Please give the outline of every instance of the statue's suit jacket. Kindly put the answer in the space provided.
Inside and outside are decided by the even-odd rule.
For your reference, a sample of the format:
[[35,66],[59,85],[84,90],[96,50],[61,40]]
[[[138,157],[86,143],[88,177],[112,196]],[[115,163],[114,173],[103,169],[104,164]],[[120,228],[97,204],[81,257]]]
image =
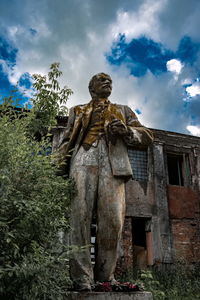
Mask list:
[[[140,124],[134,112],[127,106],[117,104],[113,104],[109,102],[105,117],[104,129],[108,146],[109,160],[111,165],[113,176],[122,176],[129,177],[133,175],[128,156],[127,146],[143,145],[147,145],[151,143],[153,139],[151,131]],[[58,161],[62,166],[66,166],[69,158],[73,159],[80,147],[87,132],[88,126],[89,125],[93,109],[93,101],[90,101],[88,104],[72,107],[69,112],[68,124],[57,152]],[[125,136],[119,136],[113,141],[109,134],[109,124],[114,119],[122,120],[127,127],[129,133]]]

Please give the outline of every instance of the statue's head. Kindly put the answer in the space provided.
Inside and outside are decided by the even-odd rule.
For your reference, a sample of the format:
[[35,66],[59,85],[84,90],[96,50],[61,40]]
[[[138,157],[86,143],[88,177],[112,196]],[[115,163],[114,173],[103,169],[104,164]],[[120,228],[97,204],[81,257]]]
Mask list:
[[93,99],[94,98],[106,98],[110,96],[112,89],[112,80],[110,76],[104,73],[98,73],[92,77],[89,83],[89,91]]

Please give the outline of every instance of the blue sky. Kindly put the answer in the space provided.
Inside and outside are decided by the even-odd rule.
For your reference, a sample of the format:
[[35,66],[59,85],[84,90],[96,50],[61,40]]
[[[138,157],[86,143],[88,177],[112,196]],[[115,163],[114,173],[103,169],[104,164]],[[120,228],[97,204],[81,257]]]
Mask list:
[[11,0],[9,6],[6,0],[1,0],[0,5],[0,96],[9,95],[18,81],[19,86],[17,97],[21,99],[22,103],[27,103],[31,95],[31,74],[37,73],[46,74],[51,63],[56,61],[60,62],[63,73],[61,83],[70,87],[74,92],[68,103],[69,107],[77,104],[89,102],[90,98],[88,91],[88,82],[95,73],[104,72],[110,74],[113,80],[113,92],[109,100],[113,102],[129,105],[136,113],[143,124],[150,127],[190,134],[200,135],[200,37],[199,33],[200,23],[200,0],[137,0],[133,1],[127,0],[86,0],[82,1],[78,0],[47,0],[23,1]]

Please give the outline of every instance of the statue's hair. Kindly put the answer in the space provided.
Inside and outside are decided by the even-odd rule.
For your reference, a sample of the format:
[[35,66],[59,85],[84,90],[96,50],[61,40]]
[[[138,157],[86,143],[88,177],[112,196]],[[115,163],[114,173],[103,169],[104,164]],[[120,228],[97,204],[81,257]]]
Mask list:
[[102,72],[100,73],[99,73],[93,76],[89,82],[88,89],[89,87],[89,91],[92,96],[93,93],[93,85],[95,81],[97,78],[97,77],[102,76],[104,76],[111,77],[107,74]]

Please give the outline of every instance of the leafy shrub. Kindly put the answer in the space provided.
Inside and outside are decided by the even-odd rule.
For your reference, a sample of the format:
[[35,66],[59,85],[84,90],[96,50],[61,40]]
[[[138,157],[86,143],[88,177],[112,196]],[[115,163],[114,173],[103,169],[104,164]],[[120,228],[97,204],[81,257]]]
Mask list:
[[[55,168],[52,164],[52,155],[47,155],[51,146],[48,137],[43,137],[40,141],[36,141],[30,131],[31,126],[36,118],[36,110],[32,109],[29,113],[21,111],[14,110],[11,104],[12,99],[7,99],[1,106],[0,129],[0,242],[0,299],[63,299],[67,288],[70,283],[68,271],[68,264],[69,250],[63,245],[58,233],[67,231],[69,227],[68,223],[69,205],[74,193],[74,185],[72,181],[64,179],[55,175]],[[46,125],[47,119],[41,121]],[[48,98],[42,100],[48,102]],[[34,105],[37,107],[37,100]],[[53,117],[51,115],[48,120]],[[58,111],[55,109],[54,113]]]

